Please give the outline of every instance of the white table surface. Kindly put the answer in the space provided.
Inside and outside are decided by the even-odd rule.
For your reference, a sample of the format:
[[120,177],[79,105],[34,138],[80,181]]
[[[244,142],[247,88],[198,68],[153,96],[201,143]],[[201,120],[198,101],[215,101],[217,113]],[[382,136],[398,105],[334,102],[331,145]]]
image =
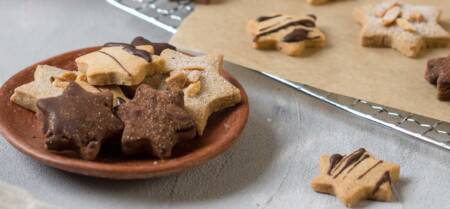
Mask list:
[[[53,206],[70,209],[87,208],[100,209],[139,208],[231,208],[235,209],[268,208],[344,208],[333,196],[314,193],[308,183],[318,172],[318,159],[321,154],[346,153],[363,146],[382,159],[401,164],[401,179],[395,187],[398,200],[391,203],[365,201],[359,206],[363,208],[450,208],[450,152],[419,141],[413,138],[344,112],[258,74],[227,63],[226,67],[243,85],[249,94],[251,111],[247,127],[236,144],[222,155],[203,165],[177,175],[154,179],[134,181],[114,181],[75,175],[47,167],[20,153],[0,137],[0,204],[0,208],[5,207],[5,201],[27,201],[31,197],[23,191],[17,190],[16,186],[26,190],[39,200]],[[91,1],[85,0],[72,1],[68,0],[0,0],[0,84],[21,69],[38,61],[61,52],[111,41],[130,41],[134,36],[142,35],[154,41],[168,41],[170,34],[125,13],[100,0]],[[28,208],[46,208],[40,204]]]

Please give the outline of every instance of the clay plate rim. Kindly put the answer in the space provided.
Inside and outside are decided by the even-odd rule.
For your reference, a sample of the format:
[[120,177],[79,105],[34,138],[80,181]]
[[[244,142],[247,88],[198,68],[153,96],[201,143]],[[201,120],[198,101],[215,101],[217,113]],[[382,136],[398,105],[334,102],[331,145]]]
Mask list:
[[[249,111],[248,97],[244,89],[237,80],[224,70],[220,70],[220,74],[241,90],[242,102],[230,109],[227,115],[221,117],[235,119],[230,124],[230,128],[212,143],[201,147],[186,155],[172,159],[155,161],[151,159],[148,160],[113,162],[84,161],[76,158],[72,158],[45,151],[39,150],[33,147],[27,140],[34,140],[22,138],[18,135],[17,131],[11,127],[15,126],[8,121],[8,117],[17,117],[16,111],[27,111],[30,115],[35,113],[26,110],[19,106],[10,102],[9,98],[12,94],[14,89],[18,86],[30,81],[29,79],[37,65],[42,64],[51,64],[55,61],[60,60],[72,60],[76,57],[99,49],[101,47],[91,47],[71,51],[55,56],[30,66],[22,70],[6,81],[0,89],[0,122],[0,132],[10,144],[23,153],[41,162],[46,165],[70,172],[84,175],[114,179],[138,179],[162,176],[182,171],[200,164],[218,155],[223,152],[235,142],[244,128],[248,119]],[[26,127],[30,130],[37,127]],[[218,128],[217,124],[215,127],[206,127],[209,128]]]

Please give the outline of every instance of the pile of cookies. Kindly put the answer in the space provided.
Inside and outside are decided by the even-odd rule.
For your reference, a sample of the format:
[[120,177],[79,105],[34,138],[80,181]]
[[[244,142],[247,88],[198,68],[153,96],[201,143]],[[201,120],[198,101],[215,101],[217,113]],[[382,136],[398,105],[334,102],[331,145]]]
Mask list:
[[[403,3],[397,0],[390,0],[377,5],[369,5],[355,9],[353,14],[354,18],[362,27],[360,39],[362,45],[368,47],[390,47],[396,49],[402,54],[408,57],[416,57],[423,48],[446,47],[450,45],[450,34],[439,24],[441,11],[435,7],[422,5],[414,5]],[[254,20],[250,20],[247,25],[247,31],[253,36],[253,47],[257,49],[267,50],[268,49],[277,49],[286,54],[292,56],[299,56],[305,48],[319,48],[325,45],[325,36],[316,25],[317,16],[311,14],[304,17],[298,17],[280,14],[273,14],[266,16],[261,16]],[[322,4],[328,2],[327,0],[307,0],[313,4]]]
[[[397,0],[390,0],[374,5],[369,5],[354,9],[353,16],[356,22],[360,24],[362,28],[360,35],[360,42],[362,46],[369,47],[389,47],[395,49],[405,56],[412,58],[417,57],[422,50],[426,48],[447,47],[450,45],[450,33],[443,28],[440,24],[441,11],[437,8],[432,6],[407,4]],[[254,48],[262,50],[269,50],[276,49],[290,56],[300,56],[306,48],[320,48],[324,46],[326,41],[326,36],[317,26],[317,17],[311,14],[301,17],[279,14],[272,14],[265,16],[261,16],[253,20],[248,21],[246,28],[253,39],[252,43]],[[429,61],[425,75],[426,80],[438,87],[438,99],[446,101],[450,100],[450,62],[446,61],[450,58],[440,58]],[[328,0],[307,0],[312,4],[323,4],[329,2]]]
[[137,37],[130,43],[108,43],[98,50],[76,58],[77,71],[70,71],[46,65],[38,65],[34,73],[34,81],[17,87],[11,97],[11,101],[37,114],[37,118],[41,121],[46,139],[45,144],[46,149],[59,153],[66,152],[76,153],[84,160],[95,160],[104,144],[116,140],[120,142],[122,152],[127,155],[145,155],[160,158],[171,158],[173,147],[180,141],[192,139],[203,134],[209,117],[213,113],[238,104],[241,100],[240,91],[218,73],[223,64],[223,57],[219,55],[211,55],[192,57],[177,51],[176,48],[166,43],[153,43],[141,37]]

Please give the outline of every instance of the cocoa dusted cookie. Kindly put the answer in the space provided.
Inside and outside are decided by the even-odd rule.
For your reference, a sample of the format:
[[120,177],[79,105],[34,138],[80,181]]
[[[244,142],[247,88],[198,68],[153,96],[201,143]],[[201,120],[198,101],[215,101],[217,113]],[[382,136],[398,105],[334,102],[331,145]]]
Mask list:
[[437,86],[438,90],[438,98],[439,100],[448,101],[450,100],[450,54],[448,57],[444,57],[440,58],[432,59],[428,61],[427,67],[425,75],[425,79],[432,84]]
[[196,127],[193,119],[184,108],[183,91],[174,92],[154,89],[148,85],[142,84],[137,89],[134,98],[129,102],[124,104],[118,108],[117,114],[124,123],[125,127],[121,140],[123,153],[128,154],[140,154],[142,153],[152,155],[161,158],[167,158],[171,156],[173,147],[181,140],[190,139],[194,138],[196,134]]
[[82,159],[89,160],[94,160],[97,156],[103,143],[108,140],[120,134],[123,128],[123,123],[112,113],[113,103],[113,95],[110,93],[90,93],[85,90],[75,82],[70,82],[63,92],[60,96],[37,100],[37,114],[38,118],[43,124],[43,130],[47,138],[45,143],[45,147],[50,150],[57,151],[74,151],[78,153]]

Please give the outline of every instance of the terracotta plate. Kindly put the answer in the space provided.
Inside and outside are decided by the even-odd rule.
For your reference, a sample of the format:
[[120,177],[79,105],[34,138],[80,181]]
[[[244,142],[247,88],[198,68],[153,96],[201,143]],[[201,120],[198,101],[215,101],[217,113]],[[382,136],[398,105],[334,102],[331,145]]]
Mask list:
[[242,102],[238,105],[213,115],[209,121],[203,136],[178,145],[174,149],[174,155],[172,159],[161,160],[144,157],[129,157],[121,155],[117,145],[111,145],[108,152],[102,150],[97,161],[86,161],[64,155],[53,153],[44,149],[44,140],[40,124],[37,120],[34,113],[12,103],[9,99],[16,87],[33,80],[33,74],[35,67],[39,64],[46,64],[72,70],[76,68],[74,59],[79,56],[99,49],[99,47],[93,47],[73,51],[62,54],[28,67],[10,78],[0,89],[0,131],[10,144],[22,152],[47,165],[67,171],[85,175],[116,179],[130,179],[147,178],[166,175],[198,165],[226,150],[238,137],[245,126],[249,112],[248,98],[244,90],[237,80],[225,71],[221,71],[222,75],[241,90]]

